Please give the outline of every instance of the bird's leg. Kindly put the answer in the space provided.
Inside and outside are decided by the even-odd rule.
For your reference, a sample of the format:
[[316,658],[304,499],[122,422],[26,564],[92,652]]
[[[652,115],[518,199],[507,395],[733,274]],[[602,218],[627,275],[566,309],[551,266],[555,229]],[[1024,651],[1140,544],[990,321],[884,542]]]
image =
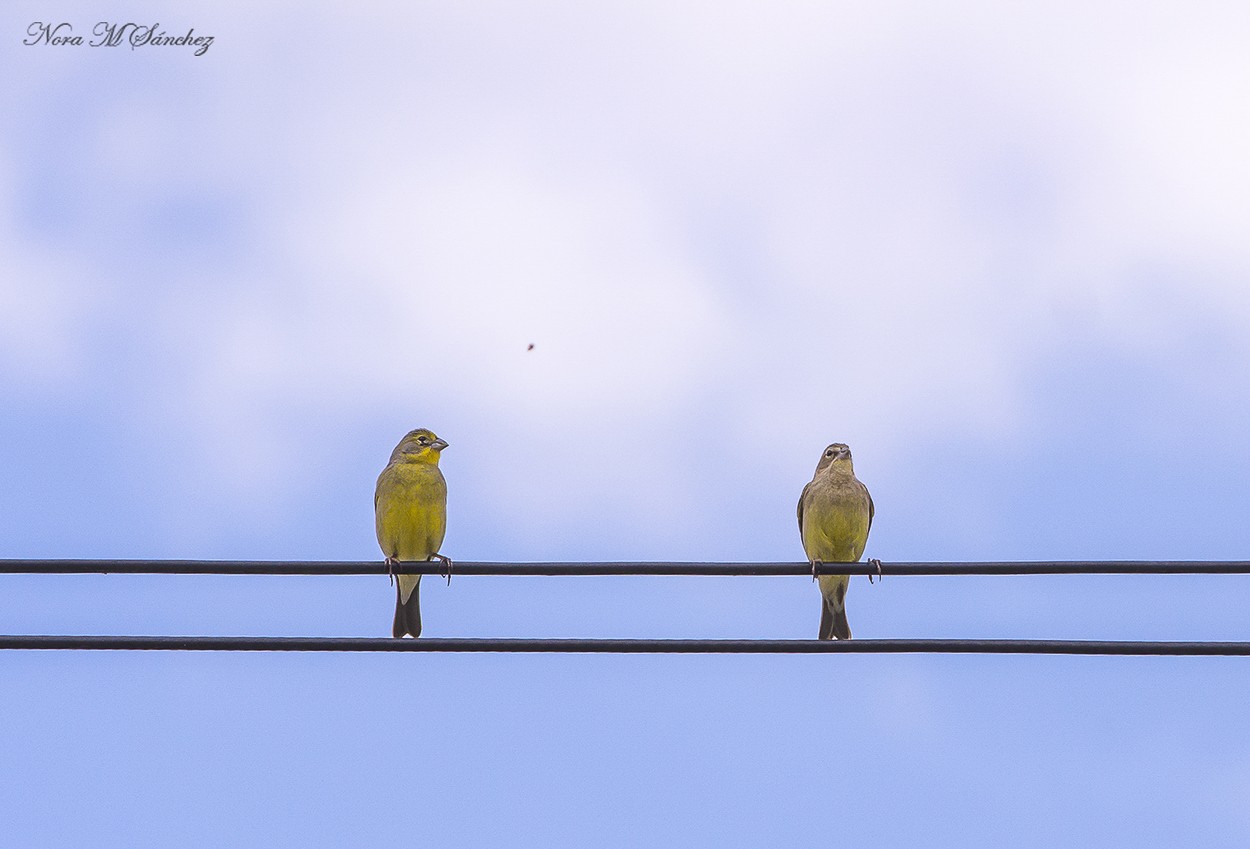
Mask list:
[[394,585],[397,575],[395,568],[400,562],[398,558],[391,556],[386,556],[385,561],[388,568],[388,585]]
[[823,566],[823,562],[818,559],[811,559],[812,571],[812,580],[816,581],[818,574],[817,570],[819,566]]
[[452,569],[453,564],[451,558],[436,553],[431,555],[430,559],[437,560],[444,564],[444,569],[440,571],[440,575],[446,578],[448,587],[450,585]]
[[[876,567],[876,575],[879,580],[883,580],[882,565],[881,560],[874,558],[870,558],[867,565]],[[873,583],[873,577],[871,573],[868,575],[870,582],[870,584]]]

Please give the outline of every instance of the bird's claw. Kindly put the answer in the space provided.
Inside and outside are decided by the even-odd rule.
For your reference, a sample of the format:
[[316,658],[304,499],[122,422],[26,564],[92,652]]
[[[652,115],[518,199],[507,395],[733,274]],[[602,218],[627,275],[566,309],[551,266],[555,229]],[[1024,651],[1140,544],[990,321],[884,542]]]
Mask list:
[[441,562],[444,568],[440,571],[440,575],[446,578],[447,585],[450,586],[453,562],[449,557],[439,554],[434,554],[430,557]]
[[385,562],[388,568],[388,585],[394,585],[397,575],[395,568],[400,562],[398,558],[389,556],[385,558]]
[[[869,566],[875,567],[876,571],[876,576],[878,580],[883,580],[882,564],[880,560],[875,558],[872,558],[867,561]],[[870,584],[873,583],[873,575],[869,573]]]
[[817,580],[818,573],[818,567],[824,564],[819,560],[811,560],[812,570],[811,569],[813,583]]

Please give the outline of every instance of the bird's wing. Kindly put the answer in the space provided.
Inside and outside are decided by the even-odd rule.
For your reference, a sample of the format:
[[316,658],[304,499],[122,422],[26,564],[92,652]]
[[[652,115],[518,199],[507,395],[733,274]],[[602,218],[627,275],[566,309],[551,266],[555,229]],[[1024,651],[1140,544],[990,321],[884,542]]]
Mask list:
[[797,506],[797,515],[800,532],[802,533],[803,522],[804,504],[811,484],[810,482],[805,485],[801,493]]
[[387,477],[387,473],[391,471],[392,465],[388,464],[379,475],[375,487],[374,507],[376,514],[380,497],[382,491],[383,479]]
[[869,517],[868,530],[870,530],[875,511],[874,504],[870,493],[865,486],[864,489],[866,495],[868,499],[869,513]]

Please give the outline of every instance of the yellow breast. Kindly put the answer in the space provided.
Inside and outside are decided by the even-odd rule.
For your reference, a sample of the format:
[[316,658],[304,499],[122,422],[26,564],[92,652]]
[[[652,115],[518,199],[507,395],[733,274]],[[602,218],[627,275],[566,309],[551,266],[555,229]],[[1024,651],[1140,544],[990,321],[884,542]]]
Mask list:
[[857,489],[814,487],[805,500],[801,533],[803,547],[808,558],[825,562],[855,562],[861,557],[867,541],[870,520],[867,496]]
[[406,561],[425,560],[438,551],[444,538],[446,523],[446,486],[444,478],[436,465],[421,463],[396,462],[388,466],[379,477],[375,497],[375,513],[377,537],[384,555]]

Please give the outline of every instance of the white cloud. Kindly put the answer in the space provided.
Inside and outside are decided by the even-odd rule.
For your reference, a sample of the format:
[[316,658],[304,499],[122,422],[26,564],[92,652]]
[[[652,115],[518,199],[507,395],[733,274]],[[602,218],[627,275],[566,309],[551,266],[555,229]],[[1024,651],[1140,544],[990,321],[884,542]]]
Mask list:
[[[97,300],[80,268],[23,237],[25,229],[12,212],[11,206],[0,203],[0,294],[0,379],[27,389],[55,389],[63,386],[74,377],[84,355],[85,341],[80,334]],[[11,160],[0,145],[0,198],[14,196],[14,183],[4,165]]]
[[[636,433],[653,445],[712,403],[727,432],[773,434],[768,463],[799,446],[858,435],[884,454],[936,428],[1008,435],[1029,410],[1032,374],[1061,347],[1073,314],[1136,357],[1187,344],[1187,331],[1170,334],[1178,310],[1218,316],[1231,328],[1250,329],[1250,249],[1243,238],[1250,211],[1245,15],[1166,17],[1104,7],[1098,12],[975,5],[929,13],[909,4],[838,9],[802,4],[720,7],[516,8],[506,5],[466,11],[400,11],[368,39],[353,19],[294,8],[272,13],[262,30],[324,35],[322,52],[248,28],[234,29],[235,52],[198,67],[199,105],[162,115],[186,126],[155,132],[115,110],[104,133],[83,143],[108,167],[159,193],[160,175],[191,174],[189,186],[232,185],[249,218],[239,256],[217,269],[172,270],[196,298],[162,297],[139,333],[170,362],[158,401],[233,460],[212,467],[226,479],[253,474],[258,493],[300,485],[277,449],[290,410],[461,409],[487,429],[559,441],[553,477],[667,522],[674,509],[646,492],[646,480],[693,493],[676,444],[632,455],[626,485],[597,483],[592,458]],[[100,258],[75,253],[72,239],[56,284],[5,281],[0,298],[27,305],[0,318],[0,347],[38,352],[49,369],[96,318],[70,306],[65,281]],[[0,230],[0,254],[31,262],[12,221]],[[141,170],[123,163],[135,139],[147,139]],[[522,498],[527,479],[520,468],[499,491]],[[1154,269],[1161,296],[1140,292],[1142,274]]]
[[[505,164],[469,161],[445,174],[405,182],[385,175],[358,185],[346,203],[315,223],[321,276],[333,275],[344,300],[362,300],[371,312],[351,340],[362,347],[342,350],[354,379],[370,374],[374,382],[414,393],[434,384],[493,398],[516,414],[549,417],[589,411],[632,410],[640,413],[676,402],[683,391],[695,387],[707,361],[724,342],[722,309],[713,288],[664,226],[665,210],[609,178],[572,185],[560,178],[538,178],[534,163],[522,160]],[[331,301],[322,319],[335,322],[340,314]]]

